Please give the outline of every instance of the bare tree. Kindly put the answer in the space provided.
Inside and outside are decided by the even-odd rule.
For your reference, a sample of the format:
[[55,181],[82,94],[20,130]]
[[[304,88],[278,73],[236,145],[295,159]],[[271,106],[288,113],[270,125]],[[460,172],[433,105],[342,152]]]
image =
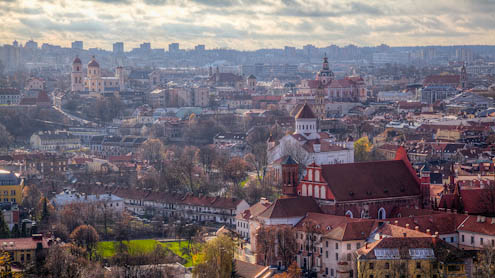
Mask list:
[[305,169],[305,166],[311,163],[311,157],[310,153],[305,150],[304,149],[298,142],[287,142],[287,143],[283,145],[283,147],[281,151],[282,157],[286,156],[290,156],[299,163],[299,174],[302,174]]

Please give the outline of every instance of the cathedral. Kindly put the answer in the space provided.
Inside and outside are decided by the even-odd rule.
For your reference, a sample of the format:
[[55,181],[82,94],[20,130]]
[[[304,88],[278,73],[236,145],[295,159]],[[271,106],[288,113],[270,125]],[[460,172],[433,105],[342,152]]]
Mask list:
[[323,100],[328,99],[329,101],[348,102],[365,102],[367,99],[367,89],[364,80],[358,76],[348,76],[343,79],[335,79],[335,75],[330,69],[327,57],[324,57],[321,70],[317,73],[315,79],[305,80],[302,81],[300,86],[298,89],[298,93],[303,94],[310,94],[315,96],[315,104],[313,107],[317,115],[323,114],[324,106]]
[[82,63],[79,57],[75,58],[72,64],[71,81],[71,91],[76,92],[94,92],[99,93],[124,90],[125,86],[125,79],[123,69],[122,67],[117,67],[115,77],[102,77],[100,67],[94,56],[93,55],[91,61],[87,64],[86,76],[84,76]]

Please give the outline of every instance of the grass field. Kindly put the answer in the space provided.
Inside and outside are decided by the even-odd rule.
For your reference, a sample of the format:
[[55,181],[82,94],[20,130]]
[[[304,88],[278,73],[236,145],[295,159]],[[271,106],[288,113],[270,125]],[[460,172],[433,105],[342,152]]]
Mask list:
[[[124,244],[127,245],[129,253],[132,254],[147,253],[152,251],[158,243],[164,247],[168,248],[177,255],[185,259],[188,262],[184,265],[187,267],[192,266],[192,258],[187,255],[182,253],[181,248],[186,247],[188,242],[182,241],[179,247],[179,242],[167,242],[163,243],[155,240],[149,239],[144,240],[132,240],[128,242],[124,241]],[[98,243],[97,249],[97,253],[104,258],[107,259],[115,255],[117,247],[119,243],[114,241],[104,241]]]

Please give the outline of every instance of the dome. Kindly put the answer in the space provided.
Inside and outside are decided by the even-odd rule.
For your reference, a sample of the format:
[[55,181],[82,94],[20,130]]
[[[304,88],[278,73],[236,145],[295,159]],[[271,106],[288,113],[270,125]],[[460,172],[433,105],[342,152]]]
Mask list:
[[82,63],[79,57],[76,57],[73,62],[73,64],[81,64]]
[[88,63],[88,67],[99,67],[99,64],[96,62],[95,57],[96,56],[93,56],[91,61]]

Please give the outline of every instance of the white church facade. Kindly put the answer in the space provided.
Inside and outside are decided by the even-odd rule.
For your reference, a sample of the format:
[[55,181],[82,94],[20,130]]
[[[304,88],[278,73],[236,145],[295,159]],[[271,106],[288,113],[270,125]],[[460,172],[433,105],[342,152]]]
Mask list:
[[122,67],[116,67],[116,73],[114,77],[102,77],[100,67],[94,56],[93,56],[87,67],[86,75],[84,76],[83,68],[82,63],[79,57],[75,58],[72,65],[71,80],[71,90],[75,92],[84,92],[82,91],[91,92],[102,93],[106,91],[119,91],[124,90],[125,86],[125,82],[124,71]]
[[304,104],[296,115],[295,120],[295,133],[286,135],[277,142],[270,139],[268,145],[268,163],[271,167],[278,168],[279,164],[287,155],[291,155],[295,160],[304,160],[299,162],[307,166],[313,163],[320,165],[343,163],[354,163],[354,143],[351,139],[344,142],[337,142],[326,132],[322,132],[318,130],[317,118],[308,104]]

